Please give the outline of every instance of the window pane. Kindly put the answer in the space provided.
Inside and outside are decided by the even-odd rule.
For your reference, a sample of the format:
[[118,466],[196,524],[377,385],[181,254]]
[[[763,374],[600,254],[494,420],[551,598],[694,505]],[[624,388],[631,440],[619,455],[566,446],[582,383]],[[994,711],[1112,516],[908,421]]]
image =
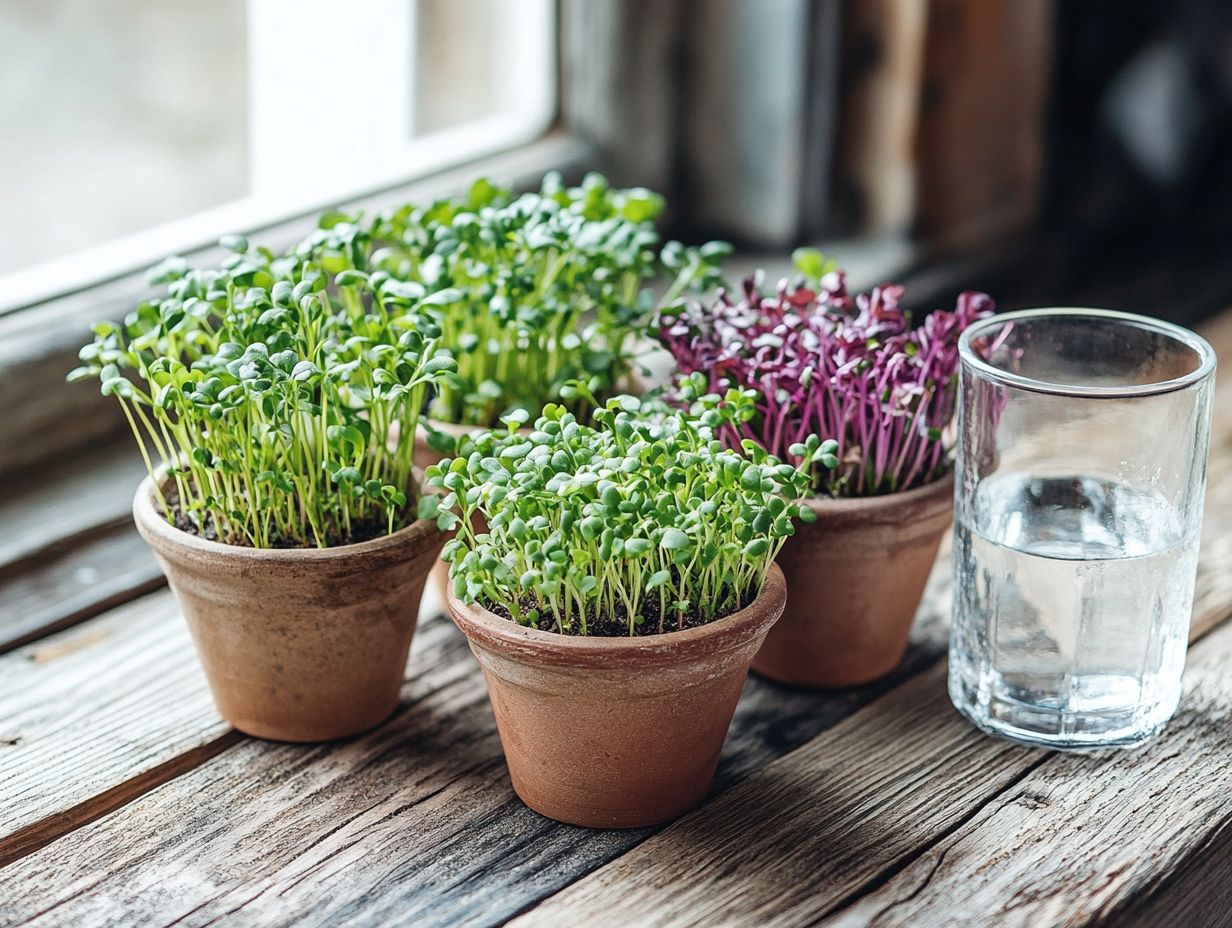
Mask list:
[[545,131],[554,111],[554,0],[183,0],[2,0],[0,9],[0,216],[0,312],[103,277],[149,265],[165,254],[206,244],[224,232],[240,230],[325,206],[526,141]]
[[491,114],[499,108],[499,70],[497,57],[483,52],[497,46],[502,17],[501,0],[420,0],[419,13],[414,106],[412,116],[413,134],[423,135]]
[[0,208],[7,220],[0,226],[0,274],[242,197],[247,191],[245,0],[214,0],[208,4],[176,0],[111,0],[97,4],[68,0],[5,0],[0,6]]

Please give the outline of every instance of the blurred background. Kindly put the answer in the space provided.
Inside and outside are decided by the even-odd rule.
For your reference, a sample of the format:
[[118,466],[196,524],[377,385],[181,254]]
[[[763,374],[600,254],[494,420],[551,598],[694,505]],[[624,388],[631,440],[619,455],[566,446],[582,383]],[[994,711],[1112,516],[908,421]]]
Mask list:
[[1044,304],[1109,306],[1194,323],[1232,303],[1232,6],[1218,0],[1084,0],[448,0],[3,0],[0,20],[0,404],[10,411],[0,445],[0,474],[29,469],[48,453],[80,447],[119,425],[111,408],[61,382],[91,320],[121,315],[143,295],[140,270],[172,251],[206,262],[220,233],[251,230],[277,248],[301,236],[316,211],[333,204],[369,208],[449,191],[480,173],[533,186],[548,169],[606,171],[615,183],[652,187],[669,197],[666,233],[691,240],[720,235],[738,244],[738,265],[784,269],[792,246],[814,242],[861,270],[861,284],[893,275],[908,283],[908,302],[927,310],[969,287],[987,289],[1004,309]]

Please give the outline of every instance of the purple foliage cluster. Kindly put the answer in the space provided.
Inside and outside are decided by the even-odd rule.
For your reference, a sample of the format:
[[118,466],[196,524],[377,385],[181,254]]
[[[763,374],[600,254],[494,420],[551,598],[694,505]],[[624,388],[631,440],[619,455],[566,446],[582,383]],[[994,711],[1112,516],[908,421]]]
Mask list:
[[838,497],[860,497],[899,492],[922,486],[943,475],[950,466],[945,432],[955,412],[959,335],[970,323],[993,313],[994,305],[988,294],[962,292],[953,312],[934,311],[912,330],[909,314],[900,308],[902,286],[884,285],[866,294],[848,295],[843,271],[835,270],[823,275],[815,288],[790,288],[784,281],[774,295],[762,295],[754,278],[746,279],[741,296],[722,291],[713,307],[696,303],[678,304],[660,316],[659,338],[674,357],[679,374],[704,373],[715,391],[736,387],[758,390],[757,415],[738,429],[729,426],[725,439],[734,445],[749,437],[783,460],[790,460],[789,447],[812,434],[839,442],[839,467],[819,473],[817,492]]

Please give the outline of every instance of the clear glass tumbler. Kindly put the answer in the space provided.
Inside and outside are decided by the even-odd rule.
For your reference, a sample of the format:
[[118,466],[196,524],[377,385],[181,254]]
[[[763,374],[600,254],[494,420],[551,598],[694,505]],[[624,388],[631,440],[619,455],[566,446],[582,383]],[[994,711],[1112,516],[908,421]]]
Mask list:
[[1165,322],[1118,312],[1082,309],[1039,309],[996,316],[970,327],[961,338],[954,539],[954,605],[950,641],[949,692],[956,707],[984,731],[1047,747],[1104,747],[1137,743],[1161,729],[1178,706],[1191,615],[1203,504],[1215,357],[1209,344],[1190,330]]

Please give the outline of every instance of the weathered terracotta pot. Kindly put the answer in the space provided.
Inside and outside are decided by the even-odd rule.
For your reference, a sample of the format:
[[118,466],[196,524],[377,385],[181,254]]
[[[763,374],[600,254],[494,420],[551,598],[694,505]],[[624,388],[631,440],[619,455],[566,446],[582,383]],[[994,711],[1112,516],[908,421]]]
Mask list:
[[708,790],[752,657],[785,605],[786,588],[781,571],[772,567],[765,589],[751,607],[702,627],[639,638],[585,638],[533,630],[448,596],[449,610],[483,668],[513,786],[527,806],[555,820],[588,827],[629,828],[667,822],[699,804]]
[[324,549],[260,549],[216,543],[177,529],[163,517],[148,477],[135,495],[134,514],[138,530],[153,549],[186,618],[219,713],[237,729],[262,738],[299,742],[325,741],[355,734],[383,722],[396,709],[425,580],[447,537],[430,521],[419,521],[391,535],[356,544]]
[[941,540],[951,522],[953,499],[952,475],[910,492],[860,499],[813,499],[808,502],[818,517],[814,524],[797,524],[797,534],[788,539],[777,558],[791,592],[782,620],[773,628],[753,663],[753,670],[783,684],[825,688],[853,686],[869,682],[889,673],[901,660],[907,646],[910,630]]

